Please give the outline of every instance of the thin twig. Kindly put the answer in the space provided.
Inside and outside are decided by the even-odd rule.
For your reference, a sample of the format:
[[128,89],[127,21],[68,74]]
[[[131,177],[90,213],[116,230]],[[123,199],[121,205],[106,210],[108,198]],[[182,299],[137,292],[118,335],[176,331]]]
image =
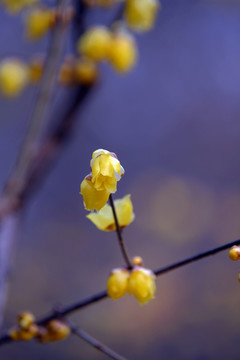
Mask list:
[[[94,303],[96,303],[108,297],[106,290],[98,293],[83,300],[67,306],[52,312],[51,314],[44,317],[35,322],[39,325],[45,324],[51,320],[65,316],[76,311],[84,308]],[[201,253],[170,265],[161,268],[154,271],[155,275],[158,276],[177,269],[186,265],[197,261],[204,258],[218,253],[228,249],[235,245],[240,245],[240,239],[231,242],[226,244]],[[7,333],[0,336],[0,346],[8,343],[13,341]]]
[[207,251],[188,258],[184,260],[180,261],[168,266],[154,270],[154,274],[157,276],[161,275],[170,271],[177,269],[186,265],[197,261],[207,257],[210,256],[214,255],[218,253],[228,249],[235,245],[240,245],[240,240],[237,240],[232,242],[216,248]]
[[126,358],[121,356],[104,344],[100,342],[96,339],[90,335],[86,332],[69,322],[67,322],[70,327],[73,334],[74,334],[98,350],[106,355],[110,358],[116,360],[127,360]]
[[122,254],[126,263],[128,269],[131,270],[132,268],[132,264],[129,258],[124,242],[118,220],[114,203],[112,196],[110,193],[109,200],[112,210],[114,219],[116,227],[116,231],[120,247]]

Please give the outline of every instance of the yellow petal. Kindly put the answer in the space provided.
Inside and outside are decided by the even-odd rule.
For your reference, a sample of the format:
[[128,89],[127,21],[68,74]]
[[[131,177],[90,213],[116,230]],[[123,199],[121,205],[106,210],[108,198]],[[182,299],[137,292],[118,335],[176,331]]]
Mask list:
[[96,190],[94,186],[87,176],[82,182],[81,185],[80,193],[82,194],[85,208],[88,210],[93,211],[96,209],[98,212],[107,202],[110,194],[108,191],[104,190],[100,190],[100,191]]
[[156,290],[155,279],[155,278],[154,274],[150,270],[140,267],[136,267],[131,273],[129,277],[128,286],[128,291],[130,295],[134,295],[138,302],[142,305],[147,303],[152,299],[154,298]]
[[[89,219],[94,223],[97,228],[103,231],[111,231],[116,230],[116,227],[113,215],[111,205],[110,207],[107,203],[99,212],[95,213],[88,214],[87,217]],[[130,195],[128,195],[123,198],[115,201],[114,202],[117,216],[120,228],[122,228],[127,226],[134,220],[135,216],[133,212],[133,206],[131,200]]]
[[128,288],[128,284],[129,272],[125,269],[114,269],[108,280],[107,285],[107,290],[108,296],[112,298],[113,299],[117,299],[123,296],[127,293]]

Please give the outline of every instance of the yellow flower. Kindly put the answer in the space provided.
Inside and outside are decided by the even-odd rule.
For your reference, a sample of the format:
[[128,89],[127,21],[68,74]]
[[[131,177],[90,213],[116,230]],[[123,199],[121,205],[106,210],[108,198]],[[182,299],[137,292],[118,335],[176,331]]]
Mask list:
[[128,289],[128,283],[129,273],[126,269],[122,269],[121,268],[117,269],[114,269],[109,277],[108,281],[107,282],[107,293],[109,297],[113,299],[117,299],[124,296],[127,293]]
[[95,189],[99,191],[102,190],[106,190],[110,193],[115,193],[117,186],[117,181],[119,181],[124,173],[124,170],[120,163],[115,154],[108,151],[101,149],[97,149],[92,155],[92,159],[90,163],[90,166],[92,170],[92,182]]
[[26,34],[28,38],[32,40],[36,40],[40,38],[46,34],[49,30],[54,20],[54,14],[51,10],[38,8],[40,9],[38,9],[32,10],[28,15],[27,14],[25,26],[26,24]]
[[91,174],[87,175],[81,184],[80,193],[83,197],[84,205],[86,210],[94,211],[95,209],[98,211],[105,205],[108,200],[110,194],[108,191],[104,190],[96,190],[91,180],[92,178]]
[[235,261],[240,260],[240,247],[235,245],[235,246],[232,247],[229,251],[229,256],[231,260]]
[[82,60],[77,60],[75,64],[75,80],[80,83],[86,85],[90,85],[94,83],[97,80],[98,76],[98,70],[97,66],[95,62],[89,59],[80,59]]
[[151,29],[154,25],[158,9],[159,9],[159,1],[157,0],[127,0],[126,3],[125,14],[125,18],[130,28],[131,28],[137,31],[147,31]]
[[3,5],[6,9],[8,11],[11,13],[17,13],[19,12],[26,7],[34,5],[37,1],[38,0],[1,0]]
[[111,34],[107,27],[101,26],[95,26],[90,29],[81,37],[80,38],[77,45],[78,52],[82,55],[83,55],[93,60],[98,61],[105,60],[107,57],[109,47],[111,39]]
[[109,48],[108,57],[111,64],[116,71],[121,73],[125,73],[130,71],[136,63],[138,57],[136,44],[133,37],[128,34],[124,32],[120,32],[112,36],[111,45]]
[[0,63],[0,89],[3,95],[9,97],[13,97],[18,95],[24,88],[27,84],[29,79],[29,75],[28,66],[22,62],[16,59],[6,59]]
[[135,267],[130,274],[128,284],[128,291],[130,295],[134,295],[138,302],[142,305],[148,302],[152,299],[153,299],[156,291],[155,278],[155,276],[152,271],[141,267]]
[[[133,212],[133,206],[131,200],[130,195],[128,195],[123,198],[114,201],[114,203],[119,224],[120,227],[123,228],[127,226],[134,220],[135,216]],[[112,231],[116,229],[116,227],[111,207],[107,204],[97,213],[92,213],[86,216],[95,224],[98,229],[105,231]]]

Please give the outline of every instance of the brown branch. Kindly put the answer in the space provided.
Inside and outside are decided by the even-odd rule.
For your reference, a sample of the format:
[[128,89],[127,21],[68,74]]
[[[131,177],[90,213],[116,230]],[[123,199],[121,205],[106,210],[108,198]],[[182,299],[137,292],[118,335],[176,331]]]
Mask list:
[[48,108],[49,102],[55,83],[57,67],[60,57],[62,48],[63,38],[65,31],[65,27],[60,19],[66,7],[67,0],[58,0],[58,11],[60,16],[53,31],[45,66],[36,103],[32,115],[30,125],[20,151],[14,168],[3,190],[0,202],[0,219],[1,223],[0,234],[1,252],[0,257],[2,266],[0,274],[0,324],[3,314],[3,310],[6,298],[7,280],[8,267],[10,262],[9,257],[11,253],[10,242],[13,244],[14,241],[13,236],[9,239],[8,232],[4,231],[9,221],[8,217],[19,209],[21,198],[21,193],[26,184],[27,175],[34,161],[36,153],[38,149],[41,137],[46,125],[46,113]]
[[[54,311],[50,314],[38,320],[37,323],[39,326],[45,324],[51,320],[58,318],[66,316],[74,312],[82,309],[90,305],[98,302],[108,297],[106,290],[98,293],[85,299],[75,303]],[[183,260],[167,266],[154,270],[154,275],[159,276],[174,270],[207,257],[211,256],[228,249],[235,245],[240,245],[240,239],[212,249],[190,257]],[[8,343],[13,342],[7,332],[0,337],[0,346]]]
[[127,359],[118,354],[114,351],[104,344],[100,342],[96,339],[90,335],[86,332],[79,328],[73,324],[69,322],[67,322],[70,327],[73,334],[74,334],[98,350],[106,355],[110,358],[116,360],[127,360]]

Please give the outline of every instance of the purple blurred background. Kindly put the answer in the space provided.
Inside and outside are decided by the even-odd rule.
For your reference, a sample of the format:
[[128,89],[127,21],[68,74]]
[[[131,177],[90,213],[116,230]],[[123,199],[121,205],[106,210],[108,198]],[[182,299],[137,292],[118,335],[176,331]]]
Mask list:
[[[104,289],[108,275],[112,268],[123,265],[115,233],[100,232],[86,219],[79,188],[81,180],[88,173],[91,153],[98,148],[105,148],[117,154],[126,172],[118,187],[117,198],[131,193],[136,217],[134,223],[123,232],[130,255],[142,255],[146,267],[155,269],[194,254],[239,238],[240,228],[240,140],[240,1],[196,0],[162,0],[162,10],[153,31],[137,36],[140,55],[138,66],[127,76],[118,76],[108,67],[103,67],[102,83],[87,102],[79,115],[79,121],[72,139],[62,151],[56,165],[27,206],[22,233],[17,245],[5,324],[6,328],[15,322],[16,314],[21,310],[29,309],[39,316],[45,314],[57,303],[71,303]],[[143,308],[129,295],[117,301],[108,299],[73,315],[72,319],[81,327],[129,359],[183,359],[226,359],[239,360],[240,288],[238,281],[239,265],[228,260],[229,253],[225,252],[157,278],[157,298]],[[37,90],[29,87],[21,97],[10,101],[0,97],[0,185],[3,186],[13,166],[29,121]],[[15,344],[0,348],[0,359],[48,360],[106,359],[103,355],[74,336],[61,343],[40,345],[33,342]],[[15,55],[28,59],[34,54],[45,50],[48,38],[32,45],[24,40],[21,17],[9,17],[1,7],[0,12],[0,58]],[[104,17],[98,12],[95,20],[101,21]]]

